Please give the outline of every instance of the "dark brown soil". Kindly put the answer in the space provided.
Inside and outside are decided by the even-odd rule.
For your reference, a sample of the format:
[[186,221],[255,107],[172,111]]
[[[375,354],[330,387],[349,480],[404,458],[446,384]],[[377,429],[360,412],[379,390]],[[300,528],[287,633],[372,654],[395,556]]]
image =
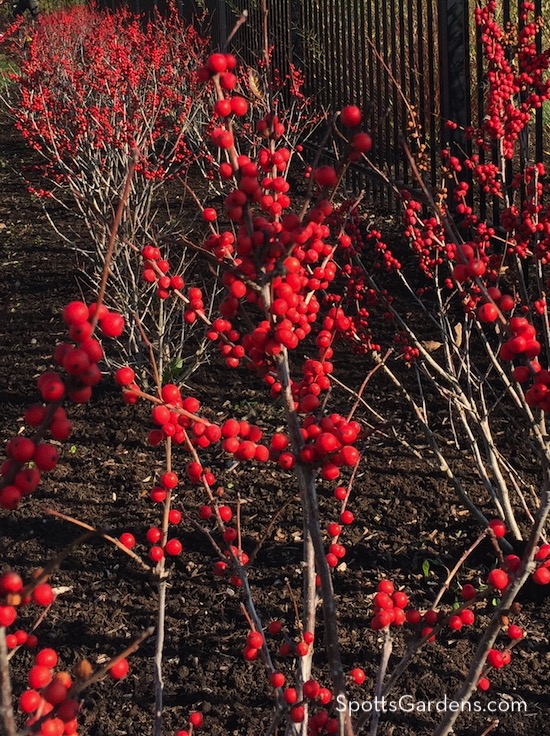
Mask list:
[[[410,593],[414,604],[428,609],[447,573],[480,531],[459,506],[444,480],[423,462],[382,438],[372,439],[350,503],[357,519],[343,537],[348,549],[345,568],[334,572],[343,656],[346,668],[364,667],[367,683],[350,691],[358,702],[372,699],[381,638],[368,627],[377,580],[387,575]],[[62,462],[16,512],[0,512],[2,569],[12,567],[27,576],[79,535],[78,527],[46,514],[48,506],[115,535],[131,530],[138,540],[137,552],[147,555],[146,530],[160,521],[146,494],[162,465],[162,454],[147,447],[148,415],[146,406],[126,407],[108,374],[89,405],[69,408],[75,433],[61,448]],[[245,662],[241,654],[247,631],[239,592],[211,573],[216,557],[206,538],[188,521],[195,518],[199,492],[183,488],[174,504],[185,514],[180,533],[185,553],[170,565],[164,660],[165,701],[163,735],[185,728],[188,711],[198,709],[205,715],[204,734],[265,734],[271,722],[274,701],[262,664]],[[29,154],[5,120],[0,125],[0,370],[1,440],[7,440],[21,428],[24,407],[36,400],[35,377],[48,366],[55,342],[64,337],[60,313],[63,303],[80,295],[72,252],[51,230],[39,203],[31,199],[20,174]],[[157,592],[154,580],[112,545],[98,539],[76,549],[53,575],[52,583],[62,591],[37,630],[41,647],[52,646],[60,653],[60,666],[70,669],[84,657],[95,667],[124,648],[157,619]],[[301,527],[293,477],[265,468],[227,467],[224,458],[212,457],[212,467],[231,502],[241,495],[245,551],[252,550],[278,509],[289,502],[258,554],[249,575],[258,610],[264,622],[281,617],[292,639],[297,635],[289,589],[300,595]],[[522,612],[514,618],[529,634],[515,650],[512,665],[491,675],[492,688],[476,697],[484,706],[490,701],[525,700],[527,713],[473,714],[459,718],[456,734],[478,736],[498,717],[497,735],[516,736],[548,732],[550,659],[548,644],[549,611],[541,592],[528,589],[521,598]],[[131,657],[131,674],[118,684],[106,679],[85,692],[78,733],[88,736],[142,735],[151,733],[155,700],[153,670],[154,636]],[[394,691],[395,698],[409,694],[408,702],[451,698],[469,665],[473,645],[480,637],[485,616],[470,630],[444,636],[419,654]],[[228,374],[214,361],[193,376],[193,390],[214,417],[233,415],[261,424],[268,431],[282,424],[278,407],[272,407],[263,389],[247,372]],[[438,713],[402,713],[383,715],[379,734],[419,735],[430,734]],[[13,685],[16,695],[23,690],[33,654],[22,648],[13,659]],[[495,560],[489,546],[481,548],[461,579],[483,577]],[[397,400],[380,394],[372,399],[392,405],[397,421],[404,426],[410,420]],[[321,500],[324,518],[333,518],[337,510],[328,485]],[[328,681],[321,645],[315,657],[315,673],[325,685]],[[345,367],[347,380],[365,375],[360,359]],[[404,648],[403,632],[396,633],[390,670]],[[36,611],[27,610],[17,623],[28,628]],[[277,658],[282,670],[292,672],[292,663]],[[174,460],[176,466],[187,462],[181,453]],[[457,593],[454,589],[445,600],[452,605]]]

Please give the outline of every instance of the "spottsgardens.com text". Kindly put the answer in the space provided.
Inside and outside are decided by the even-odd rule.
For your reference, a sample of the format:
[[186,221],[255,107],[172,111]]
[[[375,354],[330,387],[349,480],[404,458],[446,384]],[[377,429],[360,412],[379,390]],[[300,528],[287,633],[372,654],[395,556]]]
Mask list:
[[394,713],[413,713],[440,712],[493,713],[497,714],[508,713],[525,713],[527,709],[527,703],[523,700],[506,699],[486,701],[482,702],[477,700],[459,701],[451,699],[446,696],[436,700],[416,700],[411,694],[406,694],[396,699],[389,699],[384,697],[361,701],[353,700],[346,701],[344,695],[338,695],[336,711],[341,712],[347,711],[351,714],[363,712]]

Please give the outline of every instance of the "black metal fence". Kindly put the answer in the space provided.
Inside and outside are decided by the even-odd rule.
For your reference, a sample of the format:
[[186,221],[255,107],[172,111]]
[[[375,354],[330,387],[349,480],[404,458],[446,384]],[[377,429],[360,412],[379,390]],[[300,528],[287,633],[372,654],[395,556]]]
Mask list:
[[[410,170],[400,142],[409,122],[408,103],[414,108],[426,142],[424,175],[431,184],[437,184],[437,164],[441,147],[451,144],[455,154],[472,153],[462,128],[480,122],[485,115],[486,101],[482,50],[474,19],[476,0],[300,0],[267,0],[267,35],[273,50],[274,64],[283,70],[292,62],[306,71],[307,92],[325,107],[336,110],[349,103],[359,104],[367,113],[367,124],[374,138],[373,157],[375,165],[397,181],[412,183]],[[264,43],[262,0],[212,0],[223,20],[225,32],[245,8],[249,18],[234,39],[234,46],[247,60],[259,53]],[[528,155],[542,157],[544,146],[543,114],[539,111],[526,147]],[[392,204],[393,196],[376,178],[367,176],[366,185],[372,195],[382,203]],[[521,0],[503,0],[499,3],[502,21],[518,22]],[[446,128],[446,120],[456,121],[460,127],[455,133]],[[488,205],[481,191],[477,196],[484,215]],[[542,0],[535,0],[535,13],[542,15]]]

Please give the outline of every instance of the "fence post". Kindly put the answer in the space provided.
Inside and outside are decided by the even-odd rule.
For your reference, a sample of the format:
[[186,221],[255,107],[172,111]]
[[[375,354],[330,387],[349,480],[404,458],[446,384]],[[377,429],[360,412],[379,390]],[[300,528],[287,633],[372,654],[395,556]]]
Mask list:
[[468,0],[438,0],[439,6],[439,44],[441,79],[441,107],[443,120],[452,120],[463,127],[470,124],[470,95],[468,87],[470,77],[468,51],[469,47],[468,36],[469,31]]
[[[446,142],[451,155],[463,160],[470,152],[470,143],[466,138],[464,129],[471,124],[471,106],[470,87],[471,81],[469,52],[470,48],[469,37],[469,0],[438,0],[439,48],[440,75],[441,122],[440,139],[443,146]],[[445,126],[448,120],[458,123],[459,128],[453,130]],[[470,180],[468,172],[463,169],[460,179]],[[455,200],[451,198],[448,202],[452,209]]]

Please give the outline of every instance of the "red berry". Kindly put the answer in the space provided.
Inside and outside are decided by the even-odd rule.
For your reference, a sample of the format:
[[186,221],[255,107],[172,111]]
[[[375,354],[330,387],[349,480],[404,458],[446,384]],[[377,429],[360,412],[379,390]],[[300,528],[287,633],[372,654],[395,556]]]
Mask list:
[[124,318],[119,313],[110,312],[100,320],[100,327],[105,336],[111,338],[116,338],[120,336],[124,329]]
[[169,522],[172,524],[176,525],[180,523],[182,519],[182,514],[179,510],[175,509],[171,509],[169,513]]
[[11,605],[0,605],[0,627],[8,627],[13,624],[17,617],[17,613],[15,607]]
[[67,688],[60,679],[56,678],[46,687],[43,693],[44,699],[49,703],[53,705],[60,705],[67,697]]
[[168,540],[165,546],[165,551],[167,555],[173,556],[177,556],[181,554],[183,550],[183,547],[181,543],[178,539],[173,538],[173,539]]
[[340,115],[341,120],[343,124],[347,127],[356,127],[361,124],[362,118],[362,114],[360,110],[357,106],[350,105],[343,108]]
[[498,317],[498,309],[493,303],[489,302],[481,305],[477,311],[477,316],[480,321],[486,323],[490,323],[495,322]]
[[360,685],[361,684],[365,681],[366,677],[364,670],[360,668],[354,668],[351,672],[351,676],[356,684]]
[[28,677],[28,682],[31,688],[40,689],[47,686],[52,681],[52,673],[50,668],[36,664],[29,672]]
[[438,612],[430,609],[431,610],[426,611],[423,618],[426,623],[431,626],[435,625],[438,619]]
[[214,53],[208,58],[207,62],[207,66],[210,72],[214,74],[225,72],[227,69],[227,60],[224,54],[218,53]]
[[274,687],[282,687],[284,684],[286,679],[283,673],[279,672],[274,672],[269,676],[270,684]]
[[0,594],[12,593],[16,593],[20,591],[23,586],[23,582],[20,576],[16,573],[12,571],[6,571],[0,578]]
[[51,471],[58,464],[59,458],[59,454],[56,448],[52,445],[48,443],[42,443],[37,446],[34,454],[33,461],[38,469],[45,472]]
[[134,536],[130,533],[126,532],[121,535],[119,539],[122,544],[129,549],[131,549],[136,545],[136,540]]
[[218,511],[221,518],[223,522],[227,523],[231,520],[233,515],[230,507],[224,505],[219,507]]
[[121,367],[116,371],[115,376],[116,383],[120,385],[125,386],[131,384],[135,379],[135,372],[129,367]]
[[58,656],[54,649],[49,648],[40,650],[35,657],[35,665],[41,665],[47,667],[52,668],[56,666],[58,662]]
[[203,520],[209,520],[212,515],[213,511],[211,507],[207,505],[203,505],[199,507],[199,512],[198,510],[199,517]]
[[490,686],[490,682],[488,678],[486,677],[481,677],[478,682],[478,683],[477,687],[482,691],[486,691],[488,690]]
[[161,529],[157,528],[149,528],[146,534],[147,541],[152,544],[156,544],[162,537],[162,533]]
[[197,729],[202,727],[204,721],[203,716],[200,712],[196,711],[190,713],[189,720],[192,726]]
[[127,675],[129,671],[129,664],[126,658],[122,658],[113,664],[109,671],[111,677],[116,680],[120,680],[124,679]]
[[464,625],[472,625],[475,620],[475,616],[474,612],[470,609],[463,609],[459,615],[461,620]]
[[254,647],[248,645],[242,650],[243,658],[247,661],[253,661],[257,659],[258,655],[258,649]]
[[378,592],[374,597],[374,603],[377,608],[385,609],[389,609],[393,608],[394,603],[391,597],[386,593],[382,592]]
[[532,574],[532,578],[534,582],[540,585],[545,585],[550,583],[550,569],[546,567],[540,567]]
[[165,472],[161,478],[161,483],[163,487],[169,490],[173,489],[177,486],[179,481],[176,473],[172,472]]
[[282,629],[282,623],[279,621],[273,621],[268,624],[268,630],[270,634],[275,635],[279,633]]
[[462,619],[460,615],[452,615],[449,619],[448,625],[452,630],[456,630],[457,631],[461,629],[463,625],[463,623]]
[[396,591],[392,596],[393,603],[397,607],[403,609],[408,605],[409,601],[407,594],[402,591]]
[[284,691],[283,695],[284,699],[288,704],[292,704],[296,702],[298,698],[297,692],[295,688],[289,687]]
[[263,646],[264,639],[261,633],[256,631],[250,631],[247,637],[247,644],[252,647],[259,649]]
[[19,699],[19,706],[21,710],[25,713],[31,713],[37,710],[40,705],[42,701],[41,695],[35,690],[27,690],[23,692]]
[[238,116],[243,116],[247,114],[249,107],[248,103],[246,99],[240,96],[235,96],[231,98],[231,109],[234,114]]
[[495,649],[491,649],[487,656],[487,662],[495,669],[501,668],[505,665],[504,659],[502,654],[499,650]]
[[372,146],[372,141],[371,136],[366,133],[358,133],[353,137],[352,141],[352,145],[355,150],[360,153],[367,153],[371,150]]
[[420,612],[416,609],[412,609],[406,612],[406,618],[407,622],[413,625],[417,625],[422,620],[422,616]]
[[461,595],[464,600],[471,600],[477,596],[477,592],[474,586],[470,584],[465,584],[462,588]]
[[488,525],[498,539],[505,536],[506,532],[506,525],[502,520],[498,519],[492,519]]
[[32,592],[32,600],[39,605],[44,606],[51,605],[55,599],[55,595],[50,585],[46,583],[42,583],[37,586]]
[[213,208],[205,208],[202,213],[203,219],[208,222],[214,222],[217,218],[217,211]]
[[303,691],[304,697],[313,700],[318,697],[321,688],[319,684],[316,680],[311,679],[307,681],[303,684]]
[[[338,180],[338,176],[334,168],[328,165],[325,165],[318,168],[314,171],[314,179],[316,183],[320,186],[324,188],[326,187],[330,188],[336,185]],[[306,408],[305,411],[309,411]]]
[[513,640],[521,639],[523,636],[523,630],[518,626],[513,624],[511,625],[510,625],[507,632],[509,637]]
[[497,590],[501,591],[505,589],[509,582],[509,578],[507,573],[503,570],[499,568],[496,568],[489,573],[487,581],[489,585]]
[[36,450],[35,444],[31,439],[21,436],[12,438],[6,447],[6,453],[8,457],[19,463],[24,463],[32,460]]
[[72,325],[87,321],[90,316],[90,311],[87,305],[80,301],[72,301],[64,307],[63,314],[63,318],[67,325]]
[[305,710],[303,706],[296,706],[291,709],[290,713],[290,717],[291,721],[295,723],[300,723],[304,721],[305,715]]
[[158,562],[164,557],[164,553],[163,549],[159,546],[152,546],[150,549],[148,554],[150,559],[154,562]]

